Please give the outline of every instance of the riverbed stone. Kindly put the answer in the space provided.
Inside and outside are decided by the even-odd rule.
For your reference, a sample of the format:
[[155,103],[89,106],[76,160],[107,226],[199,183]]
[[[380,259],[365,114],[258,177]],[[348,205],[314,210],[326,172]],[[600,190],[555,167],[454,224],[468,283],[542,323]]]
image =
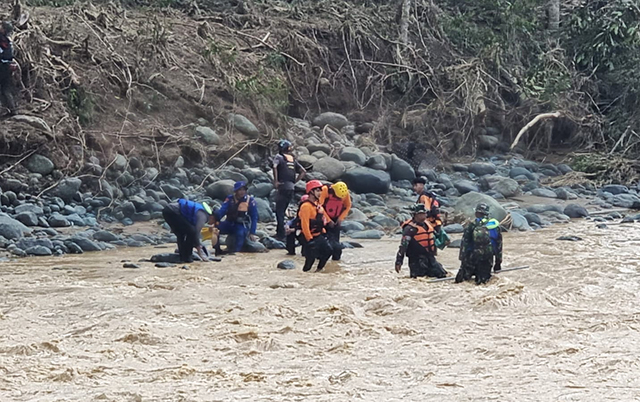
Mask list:
[[216,132],[216,131],[208,127],[204,126],[199,126],[195,128],[195,137],[202,139],[203,142],[209,145],[220,145],[220,138]]
[[313,166],[313,170],[317,172],[321,173],[325,175],[329,181],[334,181],[340,178],[345,172],[345,166],[341,162],[334,158],[330,157],[323,157],[315,162]]
[[513,179],[501,176],[492,175],[488,176],[485,176],[480,180],[484,188],[493,190],[499,193],[508,198],[516,196],[520,194],[520,187],[518,183]]
[[[343,232],[362,231],[365,229],[364,225],[361,223],[354,220],[344,220],[341,225],[341,229]],[[365,219],[366,221],[366,217],[365,215]]]
[[49,256],[53,254],[51,249],[48,248],[43,246],[38,245],[27,248],[25,251],[27,255],[40,256]]
[[12,218],[4,213],[0,213],[0,236],[10,240],[13,240],[22,238],[24,234],[31,233],[31,229],[30,229],[18,220]]
[[343,178],[350,190],[356,193],[368,193],[385,194],[389,191],[391,182],[390,175],[386,172],[364,167],[360,167],[350,170],[345,173]]
[[185,194],[177,187],[173,185],[169,184],[164,184],[160,186],[160,187],[165,194],[171,199],[174,200],[182,198],[185,198]]
[[250,186],[248,190],[249,194],[253,195],[255,197],[259,198],[263,198],[268,197],[271,192],[274,188],[274,187],[272,183],[255,183]]
[[397,220],[393,218],[386,216],[382,214],[377,214],[379,215],[374,216],[372,220],[374,222],[382,226],[382,227],[386,227],[393,228],[399,226],[399,224]]
[[42,155],[38,154],[32,154],[24,163],[25,167],[31,172],[40,174],[44,176],[49,174],[53,171],[55,167],[52,161],[48,158]]
[[557,198],[557,194],[552,190],[545,188],[536,188],[531,191],[532,195],[540,197],[549,198]]
[[525,216],[517,212],[511,212],[510,214],[511,216],[512,228],[516,229],[520,231],[528,231],[532,230]]
[[27,226],[38,226],[38,218],[35,213],[29,212],[23,212],[16,215],[15,219]]
[[535,213],[528,212],[524,214],[524,216],[527,220],[527,221],[531,226],[531,224],[535,224],[541,226],[542,226],[542,221],[539,215]]
[[233,127],[243,134],[250,138],[255,139],[259,137],[260,133],[257,127],[246,117],[240,114],[230,114],[229,120]]
[[50,191],[50,193],[60,198],[66,202],[71,202],[80,188],[82,184],[81,179],[72,177],[63,179],[55,188]]
[[343,115],[338,113],[330,112],[325,112],[317,116],[313,119],[312,124],[321,128],[324,128],[324,126],[329,125],[339,130],[348,125],[349,123],[348,119]]
[[476,192],[476,193],[480,192],[478,186],[474,183],[468,180],[460,180],[453,183],[454,187],[458,190],[460,194],[466,194],[472,192]]
[[610,184],[602,187],[600,191],[605,192],[615,195],[621,194],[625,194],[629,193],[629,188],[623,185],[614,184]]
[[76,244],[85,252],[102,251],[102,247],[97,243],[87,238],[81,236],[75,235],[68,240],[68,241]]
[[496,169],[494,165],[490,163],[484,162],[474,162],[469,165],[469,172],[474,174],[480,177],[480,176],[491,175],[496,173]]
[[151,262],[156,263],[179,263],[181,262],[181,258],[179,254],[175,253],[160,253],[162,254],[157,254],[152,256],[150,259]]
[[463,195],[459,198],[454,207],[456,213],[461,215],[465,218],[469,220],[475,219],[475,208],[480,203],[485,203],[489,206],[490,212],[489,214],[490,218],[496,219],[499,221],[503,221],[507,214],[506,210],[493,198],[487,195],[476,192],[470,192]]
[[292,270],[296,268],[295,262],[292,260],[288,259],[286,260],[281,261],[277,264],[277,268],[287,270]]
[[232,180],[220,180],[206,187],[206,193],[210,198],[218,200],[223,200],[229,195],[233,193],[233,189],[235,182]]
[[515,179],[519,177],[520,176],[524,176],[529,180],[536,180],[535,176],[532,172],[527,169],[523,167],[514,167],[510,170],[509,174],[510,178]]
[[259,217],[259,222],[272,222],[274,219],[274,214],[272,210],[269,202],[263,199],[259,198],[255,198],[257,208]]
[[576,204],[568,204],[564,209],[563,213],[571,218],[579,218],[588,217],[589,215],[588,211],[583,206]]
[[560,213],[564,213],[564,208],[562,205],[550,204],[537,204],[526,207],[527,211],[533,213],[538,214],[542,214],[549,211],[554,211]]
[[120,240],[120,237],[111,232],[105,230],[101,230],[93,234],[93,239],[98,241],[109,242]]
[[612,200],[612,204],[617,207],[633,209],[640,209],[640,198],[633,194],[628,194],[623,193],[614,195]]
[[406,161],[394,154],[392,157],[390,172],[391,180],[395,181],[406,180],[412,181],[415,177],[415,172],[412,166]]
[[340,154],[340,161],[351,161],[361,166],[366,164],[367,158],[363,151],[358,148],[354,147],[345,147]]
[[359,231],[351,233],[349,236],[354,239],[372,239],[376,240],[380,239],[384,236],[384,232],[379,230],[366,230],[364,231]]
[[362,223],[368,221],[369,219],[366,214],[363,213],[360,209],[356,208],[351,208],[351,209],[347,217],[348,220],[353,221],[360,223]]
[[443,227],[446,233],[452,234],[463,233],[464,229],[463,225],[455,223],[453,224],[447,225]]
[[387,162],[385,157],[381,154],[374,154],[367,159],[366,166],[376,170],[379,170],[386,171],[388,168]]

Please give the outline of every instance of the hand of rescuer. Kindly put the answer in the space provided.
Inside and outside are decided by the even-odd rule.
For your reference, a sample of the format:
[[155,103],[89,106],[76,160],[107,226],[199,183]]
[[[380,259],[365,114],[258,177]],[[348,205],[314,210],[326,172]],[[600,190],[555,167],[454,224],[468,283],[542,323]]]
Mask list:
[[401,271],[402,265],[400,264],[396,264],[395,267],[395,271],[398,273],[402,272]]

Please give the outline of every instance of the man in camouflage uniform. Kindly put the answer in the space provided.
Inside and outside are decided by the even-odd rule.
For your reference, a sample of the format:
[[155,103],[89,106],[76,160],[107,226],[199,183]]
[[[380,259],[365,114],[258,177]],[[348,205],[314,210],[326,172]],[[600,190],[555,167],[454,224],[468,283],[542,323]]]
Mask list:
[[484,203],[479,203],[476,208],[476,219],[467,226],[464,231],[460,251],[459,257],[461,265],[455,280],[456,284],[468,280],[475,276],[475,280],[476,284],[486,283],[491,277],[491,269],[497,272],[501,269],[502,255],[502,239],[498,221],[494,219],[489,219],[489,209],[488,205]]

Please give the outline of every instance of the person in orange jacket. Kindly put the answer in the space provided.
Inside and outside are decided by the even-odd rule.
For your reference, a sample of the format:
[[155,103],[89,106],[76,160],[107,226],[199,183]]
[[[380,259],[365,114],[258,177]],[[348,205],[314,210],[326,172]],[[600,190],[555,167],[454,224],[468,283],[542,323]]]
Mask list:
[[307,272],[311,269],[316,259],[319,260],[317,271],[322,270],[331,256],[333,251],[326,237],[326,232],[325,227],[329,221],[323,208],[319,201],[322,191],[323,184],[317,180],[311,180],[306,185],[306,191],[308,195],[308,199],[302,203],[298,212],[298,216],[302,233],[302,238],[305,260],[303,271]]
[[330,186],[326,185],[322,187],[322,191],[319,202],[323,207],[329,220],[326,230],[327,238],[333,250],[332,259],[336,261],[340,260],[342,253],[342,246],[340,242],[341,224],[345,219],[349,213],[352,204],[347,185],[344,182],[340,181]]
[[418,177],[413,180],[413,190],[418,196],[416,203],[424,204],[427,212],[427,220],[437,233],[439,232],[443,224],[442,218],[440,212],[440,205],[435,194],[432,192],[425,190],[426,180],[422,177]]

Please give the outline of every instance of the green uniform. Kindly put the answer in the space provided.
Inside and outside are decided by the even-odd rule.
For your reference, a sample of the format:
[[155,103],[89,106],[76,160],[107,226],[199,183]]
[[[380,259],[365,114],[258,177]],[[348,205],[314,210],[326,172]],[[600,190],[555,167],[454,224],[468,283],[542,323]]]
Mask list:
[[491,269],[494,264],[494,257],[495,255],[496,270],[500,269],[502,258],[502,238],[499,227],[499,223],[495,220],[484,219],[476,218],[476,220],[467,225],[464,231],[461,245],[459,258],[461,262],[461,266],[456,278],[456,282],[461,282],[475,276],[476,284],[485,283],[491,278]]

